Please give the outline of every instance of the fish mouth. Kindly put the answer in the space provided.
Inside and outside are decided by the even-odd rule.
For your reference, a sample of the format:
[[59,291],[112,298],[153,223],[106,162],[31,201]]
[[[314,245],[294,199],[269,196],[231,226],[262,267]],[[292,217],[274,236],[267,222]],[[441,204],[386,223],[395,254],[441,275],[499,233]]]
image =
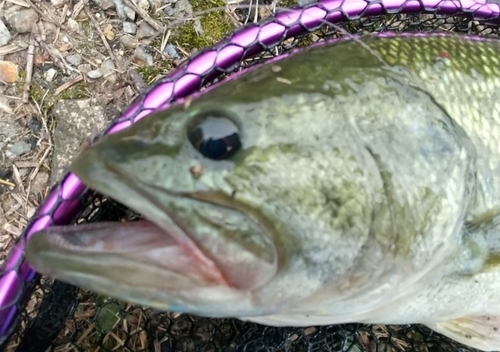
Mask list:
[[[133,301],[149,290],[155,293],[187,291],[210,287],[224,287],[231,290],[244,291],[254,290],[268,282],[277,273],[278,257],[276,247],[271,238],[265,234],[258,221],[254,221],[244,212],[228,208],[230,197],[212,192],[177,192],[143,182],[136,177],[107,162],[101,153],[88,150],[73,165],[73,170],[85,185],[91,184],[93,190],[109,196],[139,213],[148,215],[145,220],[126,222],[102,222],[59,227],[51,227],[34,235],[28,243],[27,260],[37,271],[61,280],[120,298],[133,300],[124,293],[134,291]],[[213,212],[224,214],[230,211],[234,218],[246,223],[260,243],[256,246],[242,245],[237,241],[232,242],[214,235],[205,239],[203,234],[195,233],[185,217],[180,216],[171,208],[180,203],[199,212],[208,207]],[[147,299],[138,302],[151,306],[151,299]],[[116,283],[115,287],[110,287],[109,282]],[[92,173],[88,171],[90,167],[95,167]],[[114,292],[121,286],[121,291]]]

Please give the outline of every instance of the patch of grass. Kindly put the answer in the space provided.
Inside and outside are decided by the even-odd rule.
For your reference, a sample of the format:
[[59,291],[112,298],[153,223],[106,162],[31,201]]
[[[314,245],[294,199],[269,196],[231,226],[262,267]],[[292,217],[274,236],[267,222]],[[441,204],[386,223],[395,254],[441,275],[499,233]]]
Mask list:
[[159,77],[163,77],[166,74],[171,71],[171,66],[168,60],[163,61],[165,62],[159,62],[159,65],[149,66],[145,66],[143,65],[137,68],[138,71],[141,75],[144,81],[149,85],[153,84]]
[[80,99],[89,98],[93,95],[88,91],[86,82],[80,82],[63,91],[60,96],[61,99]]
[[[189,23],[185,24],[178,32],[174,34],[173,39],[175,41],[185,50],[201,49],[214,44],[222,39],[231,32],[234,28],[230,21],[226,17],[222,11],[214,11],[203,16],[200,21],[204,30],[204,34],[198,34],[193,24]],[[225,2],[221,0],[192,0],[191,3],[194,12],[208,10],[217,7],[225,7]]]
[[[140,65],[137,68],[143,79],[148,85],[153,84],[158,78],[162,77],[172,70],[172,60],[160,55],[157,55],[154,61],[156,63],[152,66]],[[157,37],[148,45],[154,48],[161,48],[163,37]]]
[[281,8],[290,8],[298,6],[298,4],[297,0],[282,0],[278,3],[278,7]]

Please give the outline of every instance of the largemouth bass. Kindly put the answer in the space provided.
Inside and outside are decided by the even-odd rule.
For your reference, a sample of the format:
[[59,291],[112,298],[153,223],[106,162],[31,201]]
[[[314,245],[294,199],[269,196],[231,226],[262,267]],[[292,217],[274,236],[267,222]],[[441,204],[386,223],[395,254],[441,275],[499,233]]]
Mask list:
[[145,306],[211,317],[234,317],[274,326],[301,326],[344,323],[424,324],[458,341],[483,350],[500,350],[500,73],[500,41],[448,35],[403,35],[387,37],[367,37],[310,47],[254,69],[141,120],[127,130],[107,136],[77,157],[71,168],[85,184],[139,212],[148,220],[116,223],[109,222],[50,228],[33,236],[27,247],[27,260],[39,272],[88,289]]

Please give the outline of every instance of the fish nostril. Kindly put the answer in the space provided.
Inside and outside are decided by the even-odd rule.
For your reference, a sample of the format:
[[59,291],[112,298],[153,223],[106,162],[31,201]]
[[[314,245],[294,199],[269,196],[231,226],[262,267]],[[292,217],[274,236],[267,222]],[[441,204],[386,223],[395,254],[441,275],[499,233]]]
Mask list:
[[193,178],[198,179],[203,173],[203,167],[199,165],[195,165],[190,168],[190,172]]
[[230,158],[236,152],[241,148],[240,132],[238,127],[227,115],[224,111],[211,110],[203,112],[195,116],[188,126],[188,137],[193,147],[205,157],[214,160],[222,160]]

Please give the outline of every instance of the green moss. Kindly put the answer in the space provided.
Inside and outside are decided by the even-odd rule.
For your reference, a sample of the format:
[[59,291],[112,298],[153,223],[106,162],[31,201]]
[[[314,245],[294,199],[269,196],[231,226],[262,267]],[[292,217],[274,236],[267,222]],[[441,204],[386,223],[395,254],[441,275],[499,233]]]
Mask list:
[[152,66],[142,66],[138,67],[138,71],[141,75],[144,81],[149,85],[153,84],[158,78],[164,76],[167,72],[168,74],[169,70],[167,67],[163,67],[160,65],[156,65]]
[[47,93],[47,90],[42,88],[37,84],[32,84],[30,88],[30,95],[31,99],[35,101],[39,104],[44,103],[44,104],[47,102],[44,102],[51,93]]
[[63,91],[60,96],[61,99],[79,99],[88,98],[92,96],[88,90],[85,82],[80,82]]
[[298,1],[296,0],[280,0],[278,4],[278,8],[290,8],[298,6]]
[[[198,34],[193,24],[192,23],[188,23],[181,28],[177,33],[174,33],[173,40],[177,42],[184,50],[202,49],[206,47],[214,44],[222,39],[231,32],[234,28],[230,21],[226,17],[223,12],[219,10],[205,14],[200,20],[201,23],[204,30],[204,34]],[[195,13],[197,12],[225,6],[225,2],[220,0],[192,0],[191,4]]]
[[91,35],[93,31],[93,26],[89,18],[84,18],[80,20],[78,20],[78,21],[80,28],[83,34],[87,36],[87,37]]
[[91,97],[85,82],[80,82],[62,92],[57,96],[53,96],[54,92],[51,88],[47,94],[47,90],[42,88],[37,85],[32,85],[30,93],[31,99],[35,101],[45,110],[49,110],[61,99],[65,99],[69,100],[74,99],[83,99]]

